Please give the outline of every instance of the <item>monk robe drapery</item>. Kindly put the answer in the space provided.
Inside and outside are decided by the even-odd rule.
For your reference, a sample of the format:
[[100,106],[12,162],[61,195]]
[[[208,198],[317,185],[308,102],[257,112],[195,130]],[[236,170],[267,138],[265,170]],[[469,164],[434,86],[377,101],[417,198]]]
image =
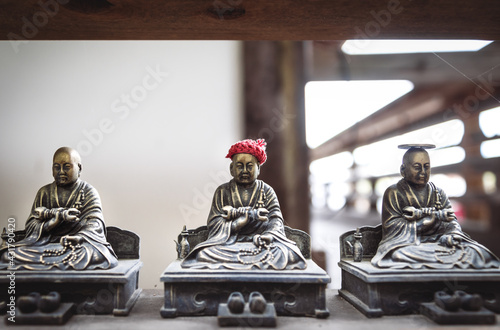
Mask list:
[[[451,204],[444,191],[431,183],[427,183],[425,194],[419,194],[403,179],[396,184],[389,187],[386,191],[383,198],[382,223],[382,238],[376,254],[371,261],[374,266],[392,268],[403,268],[408,267],[417,269],[425,267],[439,269],[449,269],[454,267],[463,268],[495,268],[500,266],[498,258],[485,247],[471,239],[467,234],[463,233],[456,218],[451,221],[438,220],[430,227],[423,226],[417,221],[406,220],[403,215],[405,207],[412,206],[418,209],[436,207],[436,205],[443,209],[451,209]],[[450,235],[462,242],[455,246],[448,245]]]
[[[182,267],[188,268],[233,269],[306,269],[305,260],[295,243],[285,237],[283,219],[277,197],[273,189],[261,180],[256,180],[250,188],[245,192],[232,180],[218,187],[214,195],[207,225],[209,232],[208,239],[195,247],[182,263]],[[269,211],[268,220],[262,221],[251,218],[249,222],[238,232],[233,232],[231,228],[232,221],[222,218],[226,213],[222,207],[231,206],[235,208],[244,207],[256,208],[259,200],[264,202],[264,207]],[[255,234],[271,234],[274,239],[270,245],[259,250],[252,241]],[[247,204],[241,193],[248,193],[249,197]]]
[[[37,270],[50,269],[105,269],[115,267],[118,262],[115,254],[111,246],[106,240],[104,223],[100,198],[96,189],[89,184],[81,180],[77,180],[71,187],[71,194],[66,205],[60,205],[57,192],[58,186],[54,183],[44,186],[38,191],[25,227],[26,233],[25,238],[10,246],[6,246],[0,254],[4,252],[14,253],[13,263],[5,262],[5,253],[3,257],[3,264],[0,264],[0,268],[19,269],[33,269]],[[68,221],[64,220],[49,232],[44,229],[44,223],[51,219],[43,220],[36,218],[34,209],[44,207],[48,209],[61,208],[78,208],[80,212],[76,221]],[[60,243],[61,237],[69,235],[82,237],[84,242],[76,246],[71,244],[65,248]]]

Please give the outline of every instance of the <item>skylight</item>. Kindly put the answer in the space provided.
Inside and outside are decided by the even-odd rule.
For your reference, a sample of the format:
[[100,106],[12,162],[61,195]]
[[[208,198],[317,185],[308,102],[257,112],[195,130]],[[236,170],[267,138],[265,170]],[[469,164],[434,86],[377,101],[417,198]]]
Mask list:
[[353,40],[348,40],[343,44],[342,49],[343,52],[350,55],[362,55],[385,54],[419,53],[442,52],[469,52],[478,51],[493,41],[475,40],[381,40],[359,39],[355,39]]
[[479,115],[479,121],[480,127],[484,135],[489,138],[496,136],[500,136],[500,124],[499,126],[500,118],[500,106],[492,109],[483,111]]
[[348,180],[350,176],[350,172],[349,170],[353,163],[353,158],[351,152],[343,152],[327,157],[323,158],[313,161],[310,165],[310,171],[314,178],[316,182],[327,183],[338,181],[342,182]]
[[409,81],[405,80],[375,80],[363,81],[318,81],[308,82],[305,87],[306,133],[306,137],[307,143],[310,148],[315,148],[341,132],[412,90],[414,85]]
[[436,167],[458,163],[464,160],[465,156],[465,151],[456,145],[460,143],[464,134],[464,125],[462,121],[455,119],[449,121],[430,126],[367,145],[356,148],[353,152],[354,160],[358,166],[356,168],[358,178],[359,177],[381,176],[399,173],[399,168],[404,151],[397,148],[398,145],[408,143],[425,143],[434,144],[442,149],[436,150],[432,149],[428,152],[431,154],[432,166]]
[[480,146],[480,152],[483,158],[491,158],[500,157],[500,139],[492,139],[494,140],[490,140],[482,142]]

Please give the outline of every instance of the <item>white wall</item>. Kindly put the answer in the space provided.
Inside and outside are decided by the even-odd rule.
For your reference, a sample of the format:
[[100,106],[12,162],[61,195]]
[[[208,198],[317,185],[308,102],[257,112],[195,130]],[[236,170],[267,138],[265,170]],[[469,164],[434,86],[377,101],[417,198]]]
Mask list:
[[37,190],[43,185],[52,182],[51,167],[53,153],[60,146],[75,147],[81,152],[83,165],[82,178],[96,187],[101,196],[106,224],[133,231],[141,236],[141,259],[145,263],[140,275],[140,286],[146,288],[161,287],[159,279],[163,270],[176,256],[174,241],[185,223],[190,229],[205,224],[213,192],[218,184],[227,181],[229,161],[224,158],[230,145],[241,138],[241,77],[240,42],[203,42],[181,41],[140,42],[126,41],[30,42],[19,46],[17,54],[7,40],[0,44],[0,228],[5,226],[9,217],[15,217],[17,229],[23,229]]

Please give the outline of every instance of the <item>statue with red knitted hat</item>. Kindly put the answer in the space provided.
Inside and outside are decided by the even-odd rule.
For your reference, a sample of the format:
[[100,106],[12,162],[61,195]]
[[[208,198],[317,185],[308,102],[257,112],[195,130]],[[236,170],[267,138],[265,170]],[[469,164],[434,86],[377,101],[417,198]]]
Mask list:
[[257,179],[260,172],[260,166],[267,160],[265,140],[247,140],[238,142],[231,146],[226,157],[231,159],[230,172],[233,177],[231,181],[218,187],[214,195],[207,223],[209,233],[207,240],[197,245],[182,262],[182,267],[186,268],[235,269],[306,269],[306,262],[295,242],[288,239],[285,235],[283,218],[277,196],[271,186]]

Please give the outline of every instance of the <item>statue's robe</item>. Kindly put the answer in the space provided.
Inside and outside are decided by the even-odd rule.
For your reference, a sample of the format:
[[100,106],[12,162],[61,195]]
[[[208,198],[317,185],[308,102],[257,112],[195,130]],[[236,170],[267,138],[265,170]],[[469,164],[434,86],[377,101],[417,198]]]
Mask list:
[[[13,244],[7,245],[0,252],[2,256],[2,262],[0,268],[19,269],[31,269],[35,270],[58,269],[64,270],[69,269],[81,270],[86,269],[106,269],[114,267],[119,263],[111,246],[106,239],[106,232],[100,199],[97,190],[87,183],[78,179],[70,188],[72,192],[64,206],[60,204],[57,192],[58,188],[55,182],[42,187],[37,194],[29,217],[25,226],[26,233],[25,238]],[[48,209],[59,208],[78,208],[80,212],[76,221],[67,221],[63,220],[54,228],[48,232],[44,228],[44,223],[50,219],[43,220],[37,219],[34,215],[34,210],[39,207],[44,207]],[[64,249],[60,242],[61,238],[67,235],[83,237],[83,243],[78,246],[73,244],[74,250],[69,246],[63,254]]]
[[[412,206],[418,209],[430,207],[436,207],[436,202],[443,209],[451,209],[451,204],[444,191],[431,183],[427,183],[424,194],[419,194],[403,179],[391,186],[386,191],[383,198],[382,223],[382,238],[376,254],[371,261],[374,266],[392,268],[403,268],[407,267],[417,269],[425,267],[437,269],[466,268],[496,268],[500,266],[499,260],[490,250],[473,240],[463,232],[456,218],[449,222],[437,219],[435,223],[429,227],[423,226],[417,221],[404,219],[403,214],[403,209],[408,206]],[[455,235],[460,238],[462,242],[454,248],[445,243],[446,235]]]
[[[276,194],[270,186],[257,179],[252,186],[244,193],[232,179],[231,181],[218,187],[215,193],[207,223],[209,234],[207,240],[197,245],[183,261],[181,265],[186,268],[235,269],[306,269],[306,262],[296,244],[285,236],[284,223],[279,204]],[[244,207],[250,207],[257,210],[259,199],[264,202],[264,208],[269,211],[268,220],[262,221],[251,218],[247,224],[237,232],[232,231],[231,227],[232,221],[221,217],[226,214],[222,207],[231,206],[235,208]],[[274,239],[268,248],[263,248],[259,251],[253,242],[253,237],[257,234],[271,234]],[[245,199],[244,194],[249,194]]]

